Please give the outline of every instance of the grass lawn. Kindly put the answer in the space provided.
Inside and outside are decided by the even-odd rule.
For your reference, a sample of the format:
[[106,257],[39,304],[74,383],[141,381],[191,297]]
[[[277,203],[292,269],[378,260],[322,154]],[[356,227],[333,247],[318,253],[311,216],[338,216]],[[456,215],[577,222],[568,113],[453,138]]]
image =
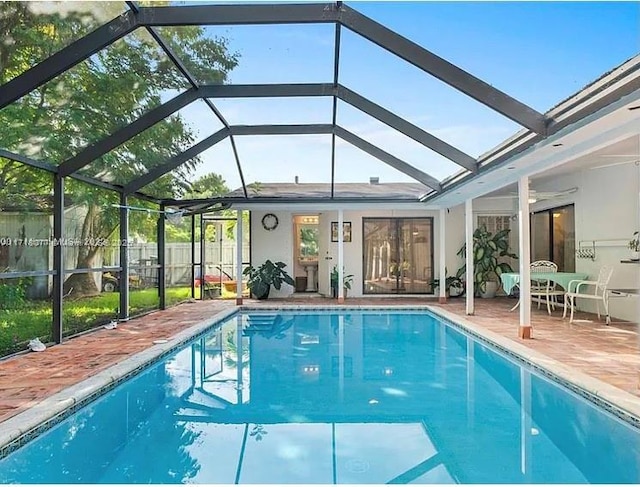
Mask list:
[[[4,356],[17,351],[25,350],[29,340],[38,337],[45,343],[51,341],[52,307],[50,301],[32,301],[23,308],[16,310],[0,310],[0,356]],[[119,305],[119,293],[102,293],[97,296],[64,301],[63,314],[63,335],[67,336],[99,326],[116,318]],[[157,289],[134,290],[130,291],[130,312],[132,316],[158,307],[158,298]],[[185,287],[167,288],[167,306],[173,305],[190,297],[190,287]]]

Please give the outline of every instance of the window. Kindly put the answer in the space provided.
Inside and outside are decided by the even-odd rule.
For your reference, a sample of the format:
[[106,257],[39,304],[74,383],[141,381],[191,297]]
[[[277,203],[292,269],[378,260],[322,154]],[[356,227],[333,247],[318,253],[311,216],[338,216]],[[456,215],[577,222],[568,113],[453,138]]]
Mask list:
[[[493,234],[503,230],[510,230],[508,241],[509,243],[509,252],[518,253],[518,232],[516,220],[513,220],[511,215],[477,215],[476,220],[476,228],[485,227],[487,231]],[[510,257],[501,257],[499,261],[509,264],[512,268],[517,269],[518,264],[518,260]]]
[[511,229],[511,217],[508,215],[477,215],[477,228],[485,227],[487,231],[493,234],[505,229]]

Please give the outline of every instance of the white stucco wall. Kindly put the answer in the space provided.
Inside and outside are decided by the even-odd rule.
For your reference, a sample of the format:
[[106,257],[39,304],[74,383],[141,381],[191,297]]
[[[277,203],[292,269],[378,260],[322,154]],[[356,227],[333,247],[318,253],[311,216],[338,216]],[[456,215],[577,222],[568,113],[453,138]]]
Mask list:
[[[593,280],[597,279],[598,272],[603,265],[608,265],[614,268],[610,284],[610,288],[640,288],[640,264],[623,264],[619,261],[629,258],[629,251],[625,243],[631,239],[633,232],[638,229],[638,208],[639,176],[638,167],[633,164],[626,164],[596,169],[587,169],[554,178],[550,181],[534,186],[538,191],[548,191],[561,190],[573,187],[579,187],[577,192],[566,197],[537,203],[531,206],[534,211],[570,204],[574,204],[576,229],[576,249],[581,241],[596,241],[596,260],[576,259],[576,272],[586,272]],[[611,313],[613,317],[633,321],[637,320],[637,298],[613,298],[611,302]],[[595,303],[584,300],[578,300],[578,308],[595,312]]]
[[[293,227],[293,214],[319,214],[320,235],[326,236],[326,245],[320,244],[320,262],[318,276],[318,288],[321,293],[329,293],[328,279],[331,268],[338,263],[338,243],[330,243],[330,222],[339,220],[337,211],[324,211],[312,212],[306,211],[292,212],[272,211],[278,216],[279,224],[275,230],[268,232],[263,229],[261,221],[266,211],[252,211],[251,221],[252,229],[252,265],[259,265],[267,259],[280,260],[286,263],[288,272],[294,276]],[[363,278],[362,235],[362,217],[434,217],[433,227],[434,233],[434,276],[438,271],[438,254],[439,250],[437,234],[438,222],[438,211],[402,210],[345,210],[343,220],[352,224],[352,241],[344,244],[344,262],[345,274],[350,274],[354,276],[349,296],[359,297],[363,295],[362,282]],[[271,296],[276,297],[290,295],[294,289],[288,286],[279,292],[272,291]]]
[[[293,224],[291,212],[275,211],[252,211],[250,220],[251,228],[251,263],[255,268],[269,259],[274,262],[281,261],[287,264],[286,271],[293,276]],[[263,228],[261,221],[263,217],[266,213],[272,213],[276,215],[279,221],[278,225],[274,230],[268,231]],[[272,289],[269,297],[286,297],[293,293],[294,287],[284,284],[280,291]]]

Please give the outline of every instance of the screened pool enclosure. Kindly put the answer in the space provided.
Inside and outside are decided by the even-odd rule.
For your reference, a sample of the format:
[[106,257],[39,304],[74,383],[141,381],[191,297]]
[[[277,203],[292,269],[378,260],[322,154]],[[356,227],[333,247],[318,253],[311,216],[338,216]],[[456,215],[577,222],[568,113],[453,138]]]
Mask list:
[[[501,164],[634,88],[603,93],[600,103],[564,116],[559,123],[341,2],[317,4],[215,4],[144,6],[131,2],[51,2],[4,2],[2,30],[8,41],[0,49],[0,117],[3,127],[0,155],[0,325],[8,330],[0,340],[1,355],[24,349],[30,337],[61,344],[63,337],[191,298],[202,299],[208,295],[208,275],[219,282],[218,292],[224,294],[223,282],[237,280],[237,259],[249,264],[249,225],[236,225],[247,202],[263,202],[278,206],[300,202],[346,204],[363,199],[340,191],[349,154],[354,147],[405,181],[422,184],[424,191],[414,200],[437,206],[437,198]],[[439,90],[446,89],[511,124],[517,134],[489,151],[467,151],[425,129],[424,121],[413,122],[357,91],[358,73],[350,73],[349,42],[371,44],[383,54],[417,70]],[[306,183],[323,183],[325,190],[315,193],[261,194],[256,162],[248,164],[242,154],[245,135],[265,144],[268,136],[293,136],[305,141],[323,140],[326,167],[294,160]],[[271,50],[270,37],[283,25],[302,25],[317,43],[308,54],[317,60],[318,72],[286,71],[277,66],[305,50],[295,37],[274,45],[273,70],[265,68],[255,83],[231,83],[231,73],[243,78],[242,63],[258,63],[259,56],[245,60],[228,46],[229,29],[258,29],[266,36],[262,54]],[[409,161],[383,144],[359,135],[356,126],[341,122],[340,112],[393,129],[403,143],[418,145],[442,170],[431,173],[423,161]],[[264,123],[247,123],[229,106],[231,100],[263,103]],[[299,119],[274,124],[278,104],[300,103]],[[212,171],[233,174],[225,180],[203,177],[199,169],[207,153],[217,162]],[[366,200],[371,204],[394,202],[394,196]],[[275,174],[282,181],[293,180],[293,172]]]

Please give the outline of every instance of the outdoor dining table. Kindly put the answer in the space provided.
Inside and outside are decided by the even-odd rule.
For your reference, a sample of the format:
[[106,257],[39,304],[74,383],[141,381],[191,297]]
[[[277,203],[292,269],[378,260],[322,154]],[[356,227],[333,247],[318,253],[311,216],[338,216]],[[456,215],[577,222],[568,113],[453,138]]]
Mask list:
[[[588,274],[571,272],[532,272],[530,276],[532,281],[545,281],[547,280],[556,284],[563,288],[566,291],[568,291],[569,283],[575,280],[588,280]],[[502,273],[500,276],[503,288],[506,294],[510,294],[514,287],[520,284],[520,274],[516,272],[510,272],[508,273]],[[520,300],[518,302],[512,309],[513,310],[519,306]]]

